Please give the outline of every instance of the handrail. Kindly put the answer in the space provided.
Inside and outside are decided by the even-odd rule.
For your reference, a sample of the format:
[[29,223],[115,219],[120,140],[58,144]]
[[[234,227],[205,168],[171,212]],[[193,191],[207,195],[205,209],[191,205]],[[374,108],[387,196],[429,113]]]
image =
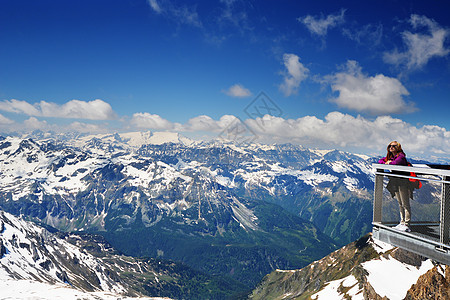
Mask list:
[[[376,173],[375,171],[375,175],[380,175],[390,177],[397,177],[401,178],[414,179],[422,181],[431,181],[439,183],[443,183],[450,184],[450,181],[448,180],[435,179],[431,178],[421,177],[417,177],[405,175],[397,174],[389,172],[381,172],[377,171]],[[434,174],[418,174],[421,175],[432,175]],[[437,175],[433,175],[435,176],[437,176]]]
[[450,177],[450,170],[443,169],[439,169],[428,167],[407,166],[399,165],[395,165],[383,164],[373,163],[372,166],[375,169],[383,169],[387,170],[396,171],[413,172],[417,174],[427,175],[431,175],[444,176]]

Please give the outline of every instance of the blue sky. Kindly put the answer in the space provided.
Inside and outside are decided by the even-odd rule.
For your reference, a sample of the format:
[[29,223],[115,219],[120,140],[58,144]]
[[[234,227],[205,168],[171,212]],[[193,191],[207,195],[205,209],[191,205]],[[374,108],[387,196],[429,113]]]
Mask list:
[[448,15],[450,4],[440,0],[432,4],[422,1],[246,1],[234,0],[212,1],[138,0],[95,1],[3,1],[0,6],[0,131],[4,134],[34,130],[97,133],[145,130],[178,132],[192,138],[238,137],[229,129],[238,123],[254,141],[268,143],[296,143],[310,147],[335,148],[372,154],[385,150],[385,145],[394,139],[401,142],[407,152],[419,156],[448,156],[450,147],[450,27]]

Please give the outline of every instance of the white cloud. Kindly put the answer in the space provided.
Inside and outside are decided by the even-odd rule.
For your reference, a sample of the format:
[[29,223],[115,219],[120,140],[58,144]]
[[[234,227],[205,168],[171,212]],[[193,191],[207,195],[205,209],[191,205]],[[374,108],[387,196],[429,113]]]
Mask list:
[[0,102],[0,110],[3,111],[16,113],[21,114],[25,114],[31,116],[37,116],[41,115],[41,112],[38,108],[33,105],[28,103],[29,102],[13,99],[11,100],[5,100]]
[[213,132],[219,130],[220,128],[215,120],[210,117],[206,115],[201,115],[190,119],[183,127],[185,130],[190,131],[209,131]]
[[140,128],[148,129],[163,130],[170,130],[174,129],[174,124],[171,122],[159,116],[159,115],[147,113],[135,113],[132,117],[130,124],[135,127]]
[[13,124],[14,122],[14,121],[0,114],[0,125],[4,125]]
[[156,114],[144,113],[135,113],[129,123],[131,127],[142,129],[167,130],[183,132],[203,132],[218,133],[235,121],[240,119],[232,115],[223,115],[218,121],[206,115],[201,115],[190,119],[184,124],[169,121]]
[[268,115],[263,116],[264,129],[260,127],[261,120],[247,119],[246,124],[259,136],[268,141],[293,142],[312,147],[321,147],[332,148],[336,147],[347,148],[356,148],[380,152],[380,155],[384,153],[387,143],[393,140],[397,140],[403,145],[406,153],[426,153],[430,151],[437,154],[449,153],[450,145],[450,132],[438,126],[426,125],[419,128],[403,121],[389,116],[381,116],[372,121],[360,116],[356,117],[338,112],[330,112],[323,120],[313,116],[307,116],[296,119],[285,119]]
[[283,54],[283,63],[287,70],[283,74],[284,78],[284,82],[278,88],[283,92],[285,96],[289,96],[292,94],[296,94],[298,90],[300,83],[308,77],[309,70],[300,63],[299,59],[300,59],[297,55],[293,54]]
[[48,123],[44,120],[45,121],[40,121],[36,118],[34,117],[30,117],[30,118],[24,121],[24,127],[28,130],[38,130],[36,129],[44,130],[49,128],[49,127]]
[[449,54],[450,49],[445,47],[445,42],[450,33],[450,29],[445,29],[439,26],[435,21],[424,16],[415,15],[411,15],[409,22],[414,29],[417,30],[424,27],[427,31],[424,33],[405,31],[402,34],[403,41],[407,50],[400,52],[396,49],[391,52],[386,52],[383,57],[385,62],[397,65],[404,65],[409,70],[419,69],[426,65],[431,58],[438,57],[443,57]]
[[[404,147],[407,153],[423,154],[429,152],[438,155],[449,153],[450,145],[450,132],[444,128],[432,125],[425,125],[421,127],[416,127],[402,120],[388,116],[380,116],[373,120],[359,116],[355,117],[351,115],[335,111],[331,112],[322,119],[312,116],[307,116],[296,119],[288,119],[267,115],[261,118],[247,119],[245,123],[255,135],[259,137],[258,142],[298,143],[310,147],[339,148],[348,150],[355,149],[367,152],[375,151],[380,154],[384,154],[386,145],[392,140],[398,140]],[[200,132],[209,133],[209,136],[219,138],[220,133],[239,120],[235,115],[223,115],[218,121],[206,115],[201,115],[190,119],[184,124],[172,123],[163,119],[159,116],[142,113],[149,119],[156,120],[164,126],[152,126],[151,129],[168,130],[183,132]],[[263,129],[260,124],[264,124]]]
[[367,112],[374,114],[407,113],[415,110],[414,105],[405,102],[403,97],[410,94],[398,79],[385,76],[381,74],[372,77],[362,74],[361,68],[356,61],[348,61],[346,67],[345,71],[338,73],[331,77],[331,84],[332,90],[339,93],[338,97],[330,100],[342,107],[360,112]]
[[62,105],[54,103],[43,101],[33,104],[24,101],[12,99],[13,100],[5,100],[0,102],[0,110],[14,113],[23,114],[30,116],[42,117],[68,118],[98,120],[107,120],[116,118],[116,115],[109,104],[99,99],[87,102],[78,100],[72,100]]
[[232,123],[239,119],[232,115],[224,115],[217,121],[206,115],[202,115],[197,117],[191,118],[187,123],[183,125],[182,129],[185,131],[200,131],[215,132],[219,132],[223,130]]
[[344,18],[345,10],[341,9],[340,13],[328,15],[325,19],[325,17],[318,18],[310,15],[301,18],[297,18],[297,20],[305,25],[311,33],[321,36],[325,36],[329,28],[335,27],[340,24],[344,22]]
[[89,133],[103,133],[108,132],[107,124],[96,124],[80,122],[77,121],[70,124],[59,124],[51,123],[46,120],[42,120],[42,121],[35,117],[31,117],[20,123],[15,123],[10,126],[1,126],[3,124],[0,124],[1,127],[6,132],[31,132],[35,130],[39,130],[51,132],[62,133],[68,132]]
[[106,127],[102,125],[98,124],[94,124],[79,122],[74,122],[70,124],[65,129],[65,131],[75,132],[86,133],[105,133],[108,131]]
[[252,93],[247,89],[241,85],[240,84],[236,84],[232,86],[227,90],[223,92],[232,97],[240,97],[238,98],[248,97],[252,95]]
[[[435,125],[414,126],[402,120],[388,116],[380,116],[372,120],[361,116],[354,116],[335,111],[329,113],[322,119],[315,116],[306,116],[295,119],[288,119],[267,115],[261,118],[250,119],[244,120],[254,137],[259,137],[255,142],[280,143],[296,143],[308,147],[337,148],[350,151],[355,150],[370,153],[384,154],[386,145],[392,140],[398,140],[403,146],[407,154],[440,156],[450,154],[450,131]],[[202,115],[189,119],[185,124],[173,123],[155,114],[143,113],[135,113],[129,123],[139,129],[168,130],[178,132],[200,133],[212,138],[221,139],[221,134],[228,129],[237,122],[242,122],[234,115],[224,115],[217,120],[206,115]],[[41,121],[34,117],[31,117],[22,123],[6,124],[0,124],[1,130],[13,131],[24,130],[31,131],[36,129],[51,130],[58,132],[69,132],[96,133],[108,131],[106,124],[94,124],[74,122],[66,126],[51,124],[46,121]]]
[[148,0],[148,2],[150,6],[155,12],[160,13],[162,12],[162,10],[160,6],[157,1],[158,0]]
[[87,119],[94,120],[105,120],[112,119],[116,118],[116,115],[109,104],[99,99],[87,102],[78,100],[72,100],[62,105],[41,101],[39,105],[40,105],[43,115],[44,116],[52,117],[69,118]]

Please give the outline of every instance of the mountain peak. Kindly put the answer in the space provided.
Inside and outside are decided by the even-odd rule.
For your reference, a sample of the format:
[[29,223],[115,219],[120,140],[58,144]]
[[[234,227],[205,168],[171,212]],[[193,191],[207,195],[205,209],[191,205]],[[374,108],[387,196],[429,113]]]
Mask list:
[[189,145],[193,143],[193,141],[186,137],[178,133],[172,132],[157,132],[145,131],[143,132],[131,132],[108,134],[87,135],[72,141],[73,144],[78,147],[82,147],[90,143],[95,140],[101,143],[110,145],[136,149],[144,145],[161,145],[167,143],[172,143],[176,144]]

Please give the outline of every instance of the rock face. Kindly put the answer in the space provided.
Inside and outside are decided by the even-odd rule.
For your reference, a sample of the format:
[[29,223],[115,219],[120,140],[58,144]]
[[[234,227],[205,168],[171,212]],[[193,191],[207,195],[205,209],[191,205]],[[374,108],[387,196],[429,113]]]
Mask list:
[[248,298],[253,299],[405,299],[447,299],[448,294],[447,267],[440,265],[434,266],[431,261],[402,249],[396,248],[373,239],[370,234],[299,270],[277,270],[266,276]]
[[329,282],[341,279],[346,277],[353,273],[358,277],[364,277],[365,273],[360,267],[361,263],[379,256],[379,255],[369,242],[372,236],[368,235],[361,239],[342,248],[300,270],[277,270],[266,276],[257,288],[253,292],[250,299],[284,299],[294,299],[307,295],[311,295],[323,288]]
[[418,281],[408,291],[405,300],[422,299],[450,299],[450,285],[449,280],[450,272],[450,268],[446,266],[439,265],[434,267],[426,273],[419,277]]

